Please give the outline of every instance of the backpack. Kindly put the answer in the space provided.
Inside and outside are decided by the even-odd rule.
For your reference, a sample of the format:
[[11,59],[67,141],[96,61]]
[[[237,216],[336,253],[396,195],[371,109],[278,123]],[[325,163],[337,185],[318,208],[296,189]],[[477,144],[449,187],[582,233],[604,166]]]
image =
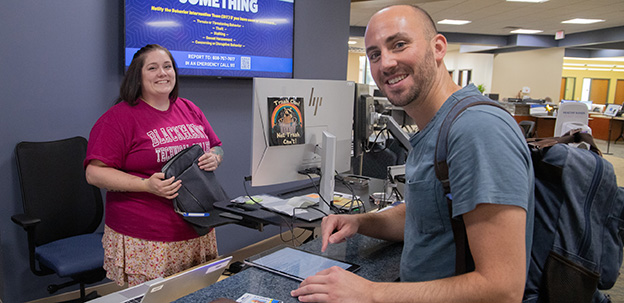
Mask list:
[[[612,164],[603,159],[590,134],[572,131],[561,137],[539,139],[531,138],[527,140],[533,164],[535,177],[535,214],[532,249],[523,302],[612,302],[600,290],[610,289],[616,282],[622,262],[624,231],[624,188],[618,187]],[[448,175],[446,142],[449,130],[455,118],[468,107],[483,104],[504,108],[495,102],[483,100],[482,96],[469,96],[457,102],[443,121],[437,141],[434,164],[437,178],[442,182],[450,211],[452,199]],[[456,275],[475,270],[467,241],[465,227],[461,218],[452,218],[451,210],[451,220],[456,248]],[[583,144],[591,150],[570,146]]]
[[164,164],[161,170],[165,175],[166,179],[175,177],[175,181],[182,180],[181,188],[178,191],[178,196],[173,199],[173,205],[174,211],[178,214],[193,227],[199,236],[203,236],[212,230],[214,227],[231,221],[230,219],[219,216],[213,205],[216,202],[229,200],[227,194],[221,186],[214,172],[201,169],[197,163],[199,158],[205,153],[201,146],[194,144],[180,151],[173,157]]

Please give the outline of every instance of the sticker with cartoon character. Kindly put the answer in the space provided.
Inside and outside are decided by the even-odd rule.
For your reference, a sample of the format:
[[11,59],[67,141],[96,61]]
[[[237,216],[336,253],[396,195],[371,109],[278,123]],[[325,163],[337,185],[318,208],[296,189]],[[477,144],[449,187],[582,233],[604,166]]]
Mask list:
[[268,108],[270,115],[270,146],[305,144],[304,129],[304,97],[268,97]]

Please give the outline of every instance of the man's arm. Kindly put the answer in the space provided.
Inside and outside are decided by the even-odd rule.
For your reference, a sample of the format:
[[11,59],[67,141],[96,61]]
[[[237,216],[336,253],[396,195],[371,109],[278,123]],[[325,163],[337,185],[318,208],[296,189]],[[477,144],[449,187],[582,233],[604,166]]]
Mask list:
[[405,220],[405,205],[403,204],[380,212],[351,215],[331,215],[323,218],[321,236],[322,234],[322,251],[325,251],[328,244],[340,243],[357,233],[376,238],[397,242],[403,241]]
[[298,289],[290,293],[302,302],[504,302],[521,302],[526,276],[525,229],[526,212],[520,207],[503,205],[481,204],[472,211],[463,215],[471,250],[475,263],[476,271],[458,276],[426,282],[400,283],[375,283],[335,267],[321,272],[305,280]]
[[404,203],[380,212],[368,213],[362,215],[364,221],[359,225],[358,233],[371,237],[390,241],[399,242],[404,240],[405,214],[405,205]]

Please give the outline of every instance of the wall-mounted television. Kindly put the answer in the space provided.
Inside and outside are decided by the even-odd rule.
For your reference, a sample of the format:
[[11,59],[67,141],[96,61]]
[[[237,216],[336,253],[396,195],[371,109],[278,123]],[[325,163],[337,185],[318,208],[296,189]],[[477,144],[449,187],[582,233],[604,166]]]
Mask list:
[[168,49],[176,60],[179,75],[223,77],[257,77],[292,78],[293,62],[294,0],[125,0],[125,66],[127,70],[135,51],[148,44],[158,44]]

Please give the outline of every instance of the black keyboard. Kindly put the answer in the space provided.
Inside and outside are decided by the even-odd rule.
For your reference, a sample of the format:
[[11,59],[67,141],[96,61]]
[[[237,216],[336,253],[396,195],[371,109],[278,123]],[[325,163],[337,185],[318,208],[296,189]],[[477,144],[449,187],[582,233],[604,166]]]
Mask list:
[[122,303],[140,303],[143,297],[144,296],[140,296],[126,301],[124,302]]

